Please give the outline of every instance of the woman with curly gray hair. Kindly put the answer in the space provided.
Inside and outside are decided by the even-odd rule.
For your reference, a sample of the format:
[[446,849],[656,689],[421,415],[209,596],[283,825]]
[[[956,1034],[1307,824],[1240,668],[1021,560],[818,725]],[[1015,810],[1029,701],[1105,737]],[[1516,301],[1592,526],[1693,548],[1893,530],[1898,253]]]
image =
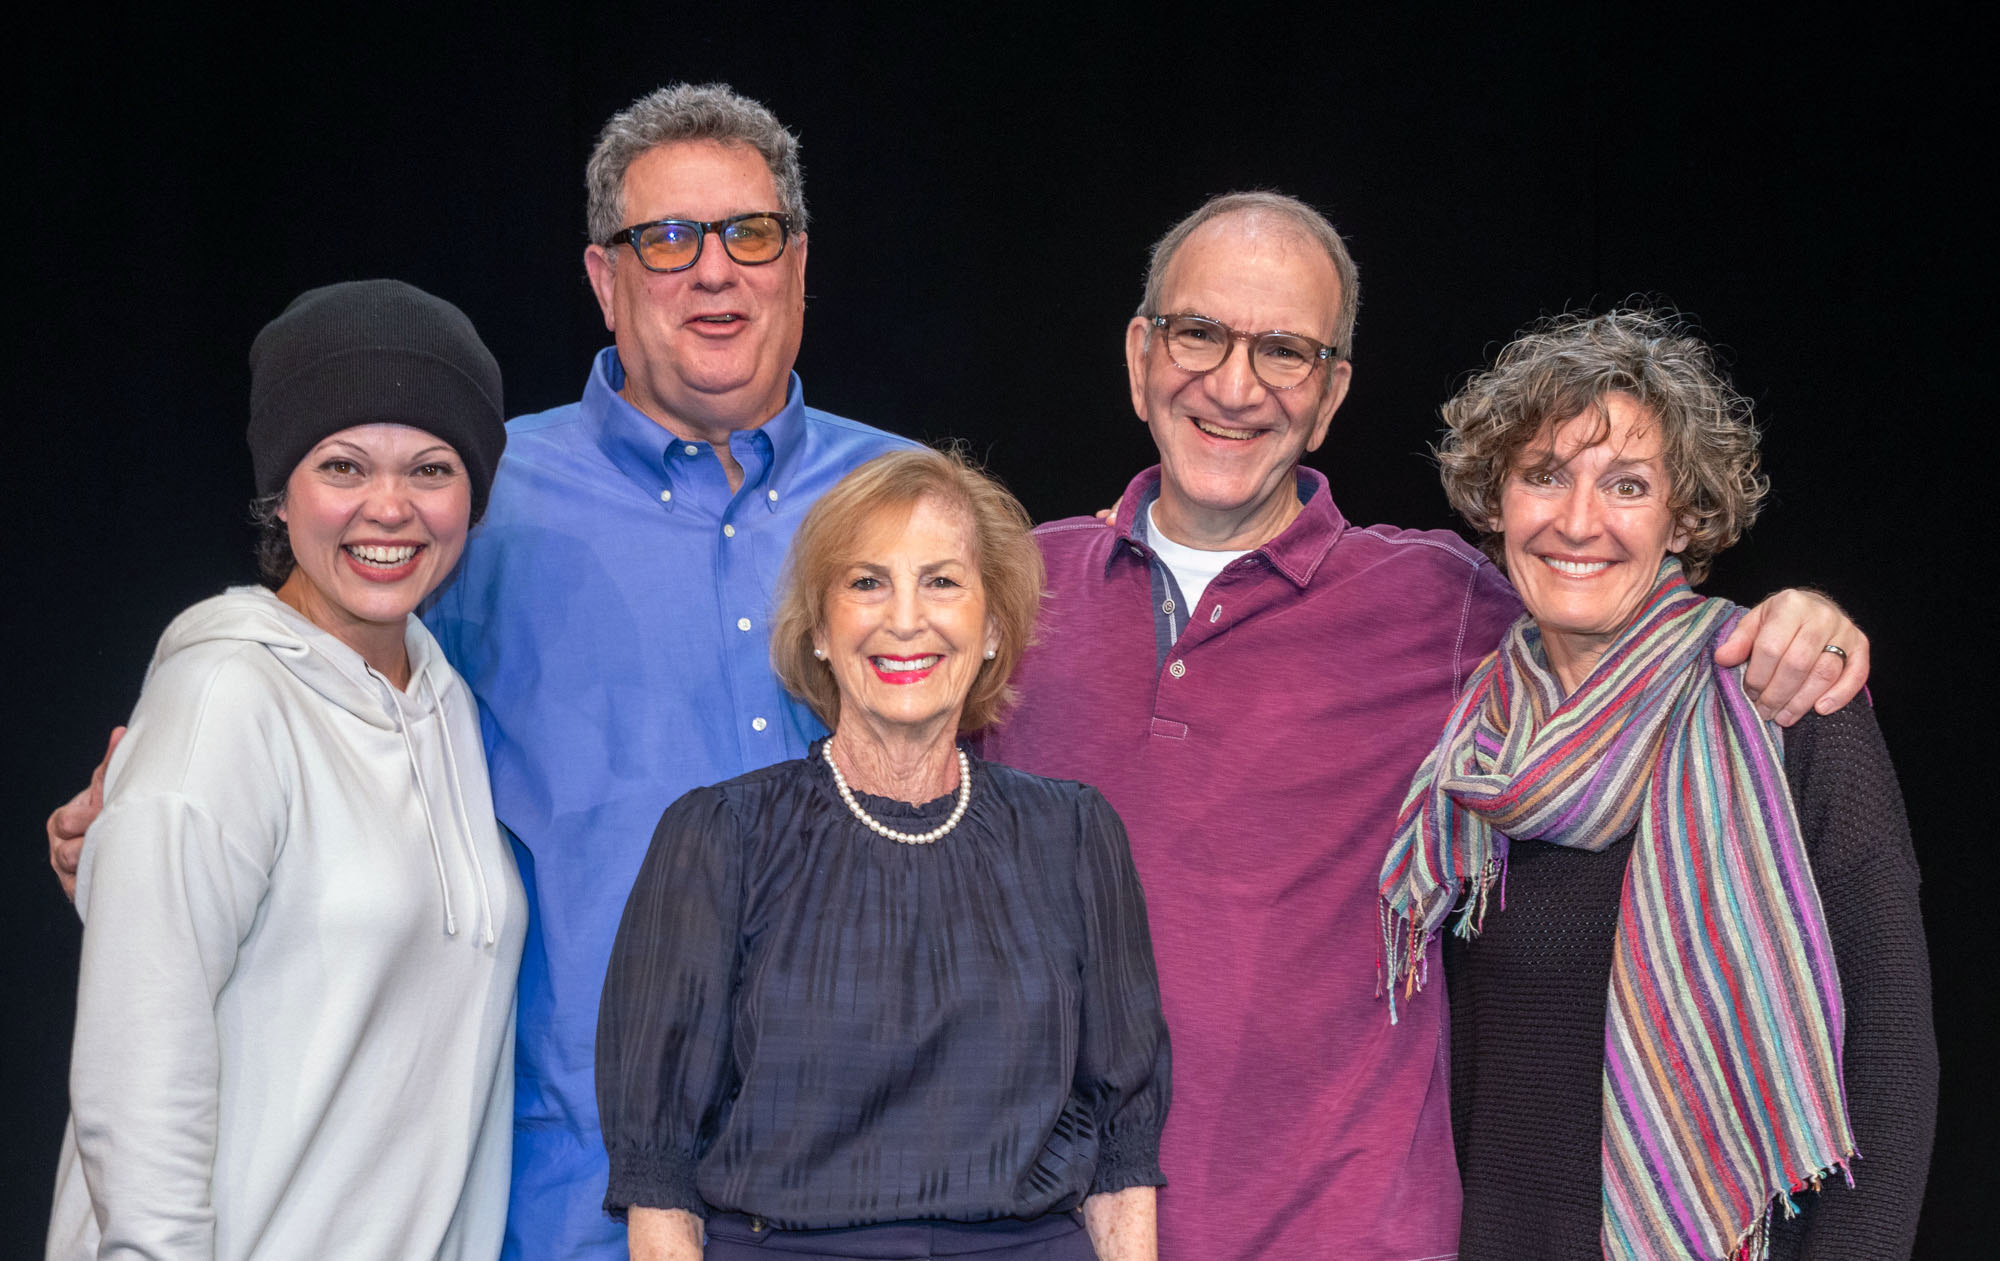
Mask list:
[[1912,1245],[1935,1119],[1936,1060],[1914,856],[1897,782],[1867,701],[1803,721],[1782,739],[1712,654],[1741,611],[1691,588],[1751,524],[1766,493],[1750,407],[1679,318],[1641,310],[1551,318],[1511,343],[1447,405],[1440,459],[1448,495],[1519,590],[1528,611],[1473,676],[1407,797],[1382,877],[1384,963],[1406,1002],[1421,985],[1422,946],[1458,903],[1464,907],[1445,952],[1452,1000],[1453,1115],[1464,1187],[1460,1258],[1907,1257]]

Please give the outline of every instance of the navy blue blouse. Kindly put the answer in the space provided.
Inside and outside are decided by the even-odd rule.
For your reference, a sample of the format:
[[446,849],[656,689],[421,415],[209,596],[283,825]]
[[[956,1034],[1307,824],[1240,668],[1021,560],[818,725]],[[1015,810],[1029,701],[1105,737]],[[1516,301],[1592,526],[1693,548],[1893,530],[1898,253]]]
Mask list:
[[[870,832],[847,809],[815,753],[685,795],[664,813],[626,908],[606,978],[595,1054],[601,1125],[611,1165],[606,1208],[620,1216],[629,1205],[751,1213],[787,1230],[845,1227],[914,1219],[977,1221],[1071,1210],[1088,1194],[1164,1183],[1157,1152],[1170,1094],[1169,1052],[1142,896],[1120,820],[1097,790],[973,759],[971,807],[955,830],[930,845],[903,845]],[[948,816],[954,797],[917,805],[857,794],[872,816],[900,832],[926,832]]]

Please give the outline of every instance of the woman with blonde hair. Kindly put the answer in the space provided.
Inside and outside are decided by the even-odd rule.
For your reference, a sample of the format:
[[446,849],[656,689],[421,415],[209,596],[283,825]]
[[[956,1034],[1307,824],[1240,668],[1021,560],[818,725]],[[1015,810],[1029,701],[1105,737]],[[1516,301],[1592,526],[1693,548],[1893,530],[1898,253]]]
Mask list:
[[627,906],[605,983],[596,1053],[600,1112],[611,1172],[606,1208],[626,1218],[634,1258],[978,1256],[984,1261],[1150,1261],[1170,1062],[1143,902],[1122,826],[1100,793],[1074,782],[1042,779],[973,757],[958,739],[990,722],[1009,700],[1008,677],[1032,635],[1044,574],[1025,512],[1002,488],[952,455],[920,449],[885,455],[857,469],[814,505],[796,536],[771,636],[776,671],[832,731],[805,757],[685,795],[665,812]]

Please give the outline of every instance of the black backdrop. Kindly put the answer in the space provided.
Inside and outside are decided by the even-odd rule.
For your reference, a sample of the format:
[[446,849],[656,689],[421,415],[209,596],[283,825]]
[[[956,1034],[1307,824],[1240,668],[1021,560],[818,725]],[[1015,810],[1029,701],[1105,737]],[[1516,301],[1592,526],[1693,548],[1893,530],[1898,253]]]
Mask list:
[[582,277],[582,163],[611,111],[668,79],[723,79],[768,103],[802,136],[814,216],[803,373],[811,403],[915,436],[967,438],[1042,519],[1108,504],[1151,451],[1125,397],[1120,344],[1151,238],[1213,191],[1274,186],[1320,204],[1351,239],[1364,276],[1354,387],[1316,464],[1353,520],[1451,525],[1424,451],[1440,400],[1499,341],[1536,314],[1648,292],[1697,313],[1763,411],[1776,499],[1749,541],[1724,558],[1708,589],[1740,599],[1801,582],[1835,592],[1875,638],[1877,707],[1900,768],[1923,862],[1946,1090],[1920,1256],[1957,1256],[1984,1204],[1960,1177],[1974,1159],[1977,1040],[1992,1004],[1972,961],[1986,955],[1990,866],[1968,802],[1969,739],[1993,704],[1991,643],[1969,528],[1994,472],[1985,425],[1990,215],[1974,217],[1991,121],[1974,31],[1947,26],[1703,23],[1682,16],[1399,13],[1163,6],[1119,14],[930,11],[926,16],[719,7],[423,10],[407,5],[364,16],[264,12],[252,26],[184,10],[167,19],[93,18],[87,37],[18,48],[14,242],[5,502],[26,535],[4,551],[10,691],[0,879],[4,894],[7,1088],[0,1092],[0,1255],[38,1249],[60,1129],[78,926],[42,862],[39,821],[80,782],[134,696],[155,635],[179,607],[249,575],[244,357],[254,331],[300,289],[338,279],[397,275],[453,299],[472,316],[506,370],[510,413],[574,400],[604,332]]

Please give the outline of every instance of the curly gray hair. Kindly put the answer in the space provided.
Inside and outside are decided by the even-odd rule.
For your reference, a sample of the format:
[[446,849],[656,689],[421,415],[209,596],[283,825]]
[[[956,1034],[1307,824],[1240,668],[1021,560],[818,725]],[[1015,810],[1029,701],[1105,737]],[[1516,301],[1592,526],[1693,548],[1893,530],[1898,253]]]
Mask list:
[[777,208],[791,219],[793,233],[805,233],[808,223],[797,137],[785,128],[767,107],[721,83],[699,84],[675,83],[654,91],[613,116],[603,127],[586,169],[588,234],[591,242],[602,243],[624,226],[624,179],[629,168],[642,154],[659,146],[684,141],[712,141],[728,145],[748,145],[758,152],[771,172],[780,204]]
[[1336,270],[1340,291],[1338,309],[1331,313],[1332,347],[1340,360],[1351,359],[1353,336],[1360,298],[1359,271],[1338,231],[1316,208],[1296,198],[1270,191],[1246,191],[1217,195],[1173,226],[1152,246],[1142,302],[1136,314],[1140,319],[1159,313],[1165,275],[1174,256],[1196,230],[1213,219],[1232,214],[1281,220],[1324,251]]
[[1503,542],[1497,530],[1503,489],[1523,452],[1549,428],[1590,412],[1607,425],[1600,403],[1608,394],[1625,394],[1641,405],[1658,426],[1669,479],[1668,507],[1690,539],[1680,558],[1691,583],[1704,579],[1715,556],[1736,542],[1754,521],[1770,488],[1759,468],[1758,434],[1749,400],[1735,390],[1711,350],[1682,315],[1668,310],[1620,309],[1595,316],[1574,312],[1546,318],[1520,334],[1499,352],[1492,367],[1471,377],[1441,411],[1447,430],[1435,449],[1447,496],[1455,510],[1480,532],[1481,549],[1504,566]]

